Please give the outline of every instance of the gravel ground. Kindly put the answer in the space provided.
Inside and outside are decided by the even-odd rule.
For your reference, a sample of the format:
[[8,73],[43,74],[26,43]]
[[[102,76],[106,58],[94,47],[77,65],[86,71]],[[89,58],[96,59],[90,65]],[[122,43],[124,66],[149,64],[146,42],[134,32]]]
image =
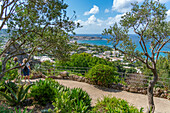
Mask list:
[[[104,95],[105,96],[112,96],[123,99],[127,101],[132,105],[136,106],[139,110],[142,106],[144,108],[144,112],[148,111],[147,110],[148,103],[147,99],[147,95],[138,94],[136,93],[132,93],[124,91],[112,89],[106,88],[104,88],[96,86],[81,82],[74,81],[68,80],[59,80],[59,79],[55,81],[57,81],[61,84],[70,88],[81,88],[89,94],[92,99],[92,106],[94,106],[98,99],[102,99]],[[154,96],[155,108],[155,113],[170,113],[170,101],[166,99],[155,97]],[[37,80],[37,79],[35,80],[31,80],[32,82]]]

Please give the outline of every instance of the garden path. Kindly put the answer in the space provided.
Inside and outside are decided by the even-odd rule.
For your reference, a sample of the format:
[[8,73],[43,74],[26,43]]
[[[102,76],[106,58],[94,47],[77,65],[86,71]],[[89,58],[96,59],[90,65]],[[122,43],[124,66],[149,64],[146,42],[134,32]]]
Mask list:
[[[98,99],[102,99],[103,97],[108,95],[123,99],[129,102],[130,104],[136,106],[139,110],[142,106],[144,108],[144,112],[148,111],[147,110],[148,103],[147,99],[147,95],[140,94],[127,92],[125,91],[118,90],[106,88],[99,87],[94,85],[91,85],[86,83],[74,81],[68,80],[62,80],[58,79],[55,81],[57,81],[61,84],[70,88],[81,88],[89,94],[92,99],[92,106],[94,106]],[[155,113],[170,113],[170,101],[166,99],[155,97],[154,96],[155,108],[156,106]],[[36,80],[31,80],[32,82],[37,80],[39,79],[34,79]]]

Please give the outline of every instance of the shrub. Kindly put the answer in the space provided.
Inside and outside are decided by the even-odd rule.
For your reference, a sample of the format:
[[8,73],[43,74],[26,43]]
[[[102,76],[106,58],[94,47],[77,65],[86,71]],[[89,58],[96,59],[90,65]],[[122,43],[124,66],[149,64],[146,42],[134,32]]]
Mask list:
[[103,113],[107,113],[105,112],[110,113],[143,113],[143,108],[140,109],[140,111],[136,108],[133,106],[128,105],[128,102],[124,100],[118,99],[114,97],[110,98],[111,97],[104,97],[104,99],[102,100],[98,100],[98,101],[96,105],[92,110],[92,113],[99,113],[97,112]]
[[55,107],[54,112],[67,113],[75,112],[82,113],[86,113],[91,107],[91,99],[87,93],[81,89],[79,88],[75,88],[70,90],[68,89],[64,91],[60,91],[56,99],[55,98],[55,102],[53,102],[53,106]]
[[0,91],[6,92],[6,90],[9,94],[10,92],[6,86],[10,87],[15,93],[17,92],[18,88],[17,84],[13,82],[10,81],[6,83],[5,82],[6,81],[1,82],[0,87]]
[[34,97],[34,100],[39,102],[37,103],[41,105],[42,105],[42,106],[47,104],[48,103],[52,103],[53,100],[55,100],[57,92],[56,94],[56,88],[59,87],[59,83],[54,81],[55,80],[49,79],[47,79],[43,81],[41,80],[36,82],[35,84],[30,90],[31,93],[30,94],[31,97]]
[[1,91],[0,90],[0,95],[4,96],[9,104],[12,106],[22,106],[24,101],[25,100],[29,89],[33,84],[29,85],[24,89],[24,85],[26,84],[24,84],[16,90],[16,92],[10,87],[6,85],[5,86],[9,91],[11,93],[5,93]]
[[[18,77],[19,76],[18,71],[18,69],[15,69],[11,70],[6,73],[5,72],[5,76],[3,78],[7,80],[12,80]],[[18,63],[15,64],[12,58],[11,60],[9,60],[6,64],[6,70],[7,70],[16,66],[18,66]]]
[[137,73],[137,70],[135,68],[131,67],[132,68],[128,68],[124,69],[127,71],[124,72],[129,73]]
[[97,65],[91,68],[88,73],[87,76],[87,77],[91,79],[91,81],[99,85],[108,86],[113,83],[116,82],[116,83],[119,82],[118,78],[115,76],[119,74],[116,72],[116,68],[108,66],[109,65],[104,65],[98,64],[100,65]]
[[[8,86],[9,87],[16,93],[19,87],[18,87],[16,83],[10,81],[6,83],[5,82],[4,86]],[[5,91],[6,90],[9,88],[5,87]],[[9,89],[8,92],[10,92]]]
[[[70,67],[77,67],[79,68],[75,68],[73,71],[75,72],[84,73],[87,71],[88,71],[88,69],[98,64],[101,64],[108,65],[112,66],[113,63],[110,62],[105,59],[96,57],[94,57],[90,54],[86,53],[81,53],[79,54],[74,54],[70,57],[70,61],[64,62],[62,62],[58,63],[57,61],[56,65],[63,66],[65,66],[69,68]],[[60,67],[60,69],[65,69],[62,67]]]

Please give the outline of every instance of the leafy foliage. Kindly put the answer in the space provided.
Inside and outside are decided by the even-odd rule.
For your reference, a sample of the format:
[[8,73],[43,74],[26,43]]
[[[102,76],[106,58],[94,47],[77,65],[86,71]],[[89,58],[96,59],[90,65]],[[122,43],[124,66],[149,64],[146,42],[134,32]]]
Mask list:
[[[65,0],[40,0],[36,1],[28,0],[21,1],[17,0],[12,1],[14,5],[14,6],[11,11],[4,11],[7,12],[11,12],[11,13],[7,19],[4,19],[4,23],[7,23],[8,29],[7,33],[10,33],[8,43],[0,54],[0,58],[2,55],[7,53],[7,54],[2,62],[3,62],[2,69],[2,73],[0,73],[0,80],[5,75],[4,73],[7,73],[6,65],[7,61],[16,56],[24,55],[30,59],[32,55],[42,54],[44,55],[48,55],[56,58],[60,60],[67,60],[69,57],[71,49],[72,51],[73,45],[68,43],[70,42],[68,41],[72,38],[68,33],[72,33],[74,34],[73,30],[78,27],[79,27],[79,24],[75,24],[73,20],[74,18],[75,20],[75,11],[73,14],[72,18],[67,17],[66,12],[66,10],[68,6],[64,1]],[[10,9],[10,4],[8,5],[7,6],[8,2],[4,1],[2,1],[3,6],[6,6],[5,10]],[[10,50],[13,46],[14,50],[10,51]],[[20,68],[19,67],[19,66],[15,66],[15,68]],[[14,68],[9,68],[13,71]]]
[[54,112],[59,112],[63,113],[68,112],[83,112],[83,113],[87,111],[91,108],[91,99],[87,93],[81,89],[80,88],[70,89],[61,85],[57,82],[51,79],[46,79],[45,81],[39,80],[41,81],[36,82],[34,86],[31,89],[30,97],[31,96],[32,98],[33,96],[35,101],[38,101],[38,104],[43,105],[43,106],[47,104],[48,103],[53,103],[53,105],[55,108]]
[[129,73],[136,73],[138,71],[134,68],[133,67],[125,69],[126,71],[124,72]]
[[[10,87],[15,93],[17,92],[19,87],[17,86],[18,85],[13,82],[10,81],[6,83],[4,82],[3,81],[0,85],[1,86],[0,89],[2,91],[10,93],[10,90],[7,88]],[[7,87],[7,86],[8,86],[8,87]]]
[[0,113],[12,113],[14,112],[10,109],[9,109],[7,105],[4,104],[0,106]]
[[[157,62],[157,68],[159,76],[165,78],[170,78],[170,55],[168,56],[164,56],[166,57],[160,56]],[[147,68],[144,64],[142,69],[141,69],[144,74],[147,75],[151,76],[154,74],[148,69]]]
[[[150,81],[148,86],[149,112],[154,112],[155,108],[153,98],[153,88],[157,81],[158,81],[158,77],[157,68],[158,58],[161,53],[170,53],[169,49],[164,49],[170,42],[170,28],[169,24],[170,24],[166,19],[167,15],[166,12],[167,10],[164,4],[162,4],[158,1],[152,0],[145,0],[142,4],[138,5],[137,3],[132,4],[132,8],[130,12],[128,12],[124,15],[122,17],[120,21],[120,26],[116,23],[108,29],[105,29],[103,32],[104,35],[110,35],[110,39],[107,41],[112,41],[113,45],[114,48],[124,54],[127,59],[132,61],[137,60],[141,61],[148,69],[152,71],[153,76],[153,80]],[[138,35],[136,38],[137,42],[132,41],[128,33],[130,28],[131,29],[135,32],[134,33]],[[141,51],[140,51],[136,48],[138,43],[139,46],[140,44]]]
[[[78,54],[74,54],[71,56],[69,61],[65,62],[61,62],[56,65],[65,66],[66,66],[65,70],[68,66],[68,68],[71,67],[77,67],[79,68],[75,68],[74,71],[75,72],[80,72],[84,73],[84,71],[88,71],[88,69],[98,64],[103,64],[113,66],[113,63],[110,62],[102,58],[94,57],[91,56],[93,55],[86,53],[82,53]],[[81,70],[83,71],[80,71]]]
[[[158,60],[156,65],[157,67],[157,72],[160,78],[159,79],[164,82],[162,83],[160,83],[158,82],[155,87],[159,87],[166,88],[169,86],[170,70],[170,55],[164,57],[162,56],[160,56]],[[154,75],[153,74],[152,71],[147,68],[146,65],[143,65],[141,69],[142,73],[150,77]]]
[[11,92],[9,93],[5,93],[1,91],[0,90],[0,95],[4,96],[11,106],[21,106],[22,105],[24,100],[25,100],[29,89],[33,84],[29,85],[24,89],[24,85],[26,84],[23,85],[19,88],[18,89],[16,93],[12,88],[8,87],[10,86],[5,85],[6,88],[7,86],[7,89]]
[[[13,69],[15,70],[12,70],[5,74],[5,75],[4,79],[11,80],[12,80],[18,76],[18,69]],[[6,69],[9,69],[13,67],[18,66],[18,63],[14,64],[16,63],[12,60],[14,59],[10,59],[7,63],[6,65]]]
[[[66,32],[72,32],[73,34],[73,30],[77,27],[75,23],[69,19],[66,14],[66,10],[68,6],[63,0],[52,1],[48,1],[40,0],[34,2],[34,1],[33,1],[28,0],[24,1],[22,5],[21,5],[16,8],[16,12],[8,21],[8,32],[11,32],[13,38],[17,37],[15,38],[23,37],[17,40],[24,42],[25,48],[27,48],[30,50],[34,48],[34,47],[39,48],[41,48],[41,50],[36,50],[35,54],[36,53],[52,55],[60,59],[65,59],[69,56],[69,52],[72,47],[69,43],[68,45],[69,40],[69,36]],[[18,29],[15,29],[17,25]],[[74,14],[73,17],[74,19]]]
[[32,113],[32,109],[30,112],[27,112],[27,108],[25,108],[23,112],[22,112],[21,108],[17,109],[18,108],[15,108],[15,112],[18,113]]
[[127,101],[115,98],[116,97],[109,98],[111,97],[104,97],[104,99],[102,100],[98,100],[97,104],[95,105],[92,111],[92,113],[100,112],[105,113],[103,112],[114,113],[143,113],[142,110],[143,108],[140,109],[140,111],[136,108],[134,106],[130,106]]
[[81,89],[79,88],[74,88],[74,89],[62,91],[59,91],[58,94],[57,99],[56,97],[55,102],[53,102],[54,107],[55,107],[54,111],[57,112],[57,111],[61,113],[71,113],[71,112],[75,113],[79,112],[80,113],[86,113],[91,107],[91,99],[87,93]]
[[116,75],[118,75],[116,68],[111,67],[107,65],[104,65],[101,64],[97,65],[91,68],[89,71],[87,75],[87,77],[91,79],[91,81],[99,85],[101,85],[108,86],[114,82],[117,83],[120,81],[119,78],[116,77]]
[[47,79],[43,81],[41,80],[36,82],[35,84],[30,90],[31,93],[30,94],[31,97],[34,97],[34,100],[39,102],[37,103],[44,106],[48,103],[52,103],[52,101],[54,101],[57,95],[56,89],[55,88],[59,87],[59,83],[54,81],[55,80],[49,79]]
[[104,59],[96,57],[92,57],[92,55],[87,53],[82,53],[78,54],[73,54],[70,59],[70,61],[62,63],[60,64],[64,66],[77,67],[92,67],[98,64],[112,65],[112,63]]

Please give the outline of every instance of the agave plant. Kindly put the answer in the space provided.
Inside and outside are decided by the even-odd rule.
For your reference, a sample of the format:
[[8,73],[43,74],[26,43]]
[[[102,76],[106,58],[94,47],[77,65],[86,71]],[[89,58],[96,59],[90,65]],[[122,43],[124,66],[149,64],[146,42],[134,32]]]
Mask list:
[[24,85],[26,84],[24,84],[19,88],[18,88],[16,92],[10,87],[6,85],[4,86],[8,88],[7,89],[11,92],[9,93],[5,93],[1,91],[0,90],[0,95],[4,96],[11,106],[18,106],[22,105],[23,102],[26,98],[27,93],[29,89],[33,84],[28,85],[24,90]]
[[6,86],[10,87],[14,92],[16,92],[18,88],[17,84],[13,82],[10,81],[8,82],[6,84],[4,80],[0,85],[0,91],[6,92],[4,91],[6,91],[10,93],[10,92],[7,88]]

